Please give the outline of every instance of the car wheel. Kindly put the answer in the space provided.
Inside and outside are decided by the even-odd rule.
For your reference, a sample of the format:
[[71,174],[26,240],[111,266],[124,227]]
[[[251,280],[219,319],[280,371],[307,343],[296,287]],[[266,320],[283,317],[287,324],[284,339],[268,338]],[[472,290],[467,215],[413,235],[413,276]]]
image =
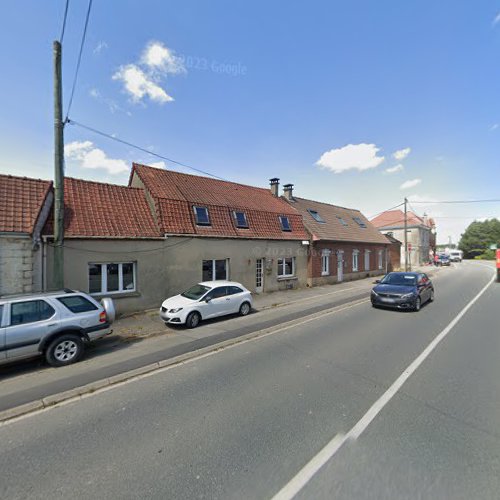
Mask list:
[[435,297],[434,296],[434,290],[431,290],[430,296],[429,298],[429,302],[433,302]]
[[419,297],[417,297],[415,303],[414,309],[416,312],[420,311],[421,305],[421,298]]
[[45,353],[46,360],[50,366],[58,367],[68,365],[73,363],[79,360],[83,354],[84,346],[82,339],[77,334],[66,334],[57,338],[50,343]]
[[201,320],[201,315],[197,312],[193,312],[188,315],[188,316],[186,320],[186,326],[191,329],[196,328],[199,324]]
[[251,307],[249,303],[248,302],[244,302],[240,307],[239,309],[239,313],[241,316],[245,316],[249,314],[251,310]]

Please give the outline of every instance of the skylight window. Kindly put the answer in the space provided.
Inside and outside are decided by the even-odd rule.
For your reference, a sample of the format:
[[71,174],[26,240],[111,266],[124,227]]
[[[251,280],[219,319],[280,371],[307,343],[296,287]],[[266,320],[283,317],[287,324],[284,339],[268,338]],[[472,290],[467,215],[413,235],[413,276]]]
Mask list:
[[293,230],[291,228],[290,222],[288,217],[284,216],[279,216],[280,221],[282,230],[285,231],[289,231]]
[[308,211],[313,218],[318,222],[321,223],[325,223],[324,219],[323,219],[317,211],[312,209],[308,209]]
[[347,222],[340,216],[337,216],[337,218],[342,225],[344,226],[348,226]]
[[249,227],[247,219],[245,212],[239,211],[234,211],[233,214],[234,219],[236,227],[239,228],[245,228],[245,229]]
[[361,228],[365,228],[367,227],[365,223],[361,218],[357,217],[353,217],[353,219]]
[[207,226],[211,225],[207,207],[192,206],[195,214],[196,222],[197,225],[199,225]]

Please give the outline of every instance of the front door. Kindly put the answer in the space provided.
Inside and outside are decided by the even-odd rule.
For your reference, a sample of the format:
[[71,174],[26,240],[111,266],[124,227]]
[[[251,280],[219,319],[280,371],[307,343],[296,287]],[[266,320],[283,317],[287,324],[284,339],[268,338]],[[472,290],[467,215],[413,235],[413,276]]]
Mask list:
[[337,274],[338,282],[342,282],[343,280],[343,274],[344,258],[343,260],[344,252],[342,251],[338,251],[337,256]]
[[256,293],[261,293],[263,290],[263,259],[256,259],[256,282],[255,289]]
[[231,313],[231,300],[227,293],[227,286],[222,287],[217,287],[210,291],[208,295],[210,297],[210,301],[206,303],[203,309],[203,318],[212,318]]

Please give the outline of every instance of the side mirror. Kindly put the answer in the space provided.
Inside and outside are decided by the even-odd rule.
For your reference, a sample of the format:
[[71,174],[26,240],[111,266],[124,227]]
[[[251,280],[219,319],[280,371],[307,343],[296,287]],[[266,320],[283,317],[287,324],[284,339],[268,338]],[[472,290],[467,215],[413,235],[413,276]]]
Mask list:
[[382,281],[378,279],[374,281],[373,284],[378,284]]
[[211,302],[212,298],[213,297],[207,297],[203,300],[207,303]]

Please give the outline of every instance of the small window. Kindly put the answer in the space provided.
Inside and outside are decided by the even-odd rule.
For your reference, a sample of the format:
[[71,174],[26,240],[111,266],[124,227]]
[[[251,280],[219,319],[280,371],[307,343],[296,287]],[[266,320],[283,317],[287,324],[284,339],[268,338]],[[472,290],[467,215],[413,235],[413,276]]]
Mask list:
[[224,297],[229,294],[227,292],[227,287],[216,287],[206,296],[212,299],[215,299]]
[[348,226],[347,222],[340,216],[337,216],[337,218],[342,225],[344,226]]
[[59,297],[57,300],[62,303],[65,307],[75,314],[97,310],[98,308],[88,300],[81,296],[72,296],[68,297]]
[[383,250],[379,250],[378,253],[378,269],[381,270],[383,269]]
[[295,275],[295,257],[289,257],[285,258],[278,258],[278,277],[291,277]]
[[365,223],[361,218],[357,217],[353,217],[353,219],[361,228],[365,228],[367,227]]
[[132,292],[136,291],[135,280],[136,272],[135,263],[116,263],[96,264],[92,263],[88,265],[89,281],[89,294],[119,293]]
[[291,228],[290,222],[288,217],[284,216],[280,216],[279,219],[280,219],[281,227],[283,231],[289,231],[293,230]]
[[231,286],[229,287],[228,288],[228,295],[232,295],[240,293],[244,292],[243,291],[242,289],[236,286]]
[[227,259],[222,259],[218,260],[202,260],[202,281],[224,280],[228,279],[228,264]]
[[322,268],[322,273],[321,271],[322,276],[326,276],[330,274],[330,256],[331,252],[327,249],[323,249],[322,252],[321,258]]
[[29,323],[46,320],[54,315],[55,311],[49,304],[42,300],[35,300],[33,301],[19,302],[11,304],[11,325],[17,325]]
[[353,272],[358,272],[359,268],[359,250],[353,250],[352,261],[352,268]]
[[245,228],[245,229],[249,227],[245,212],[237,211],[233,211],[233,215],[235,222],[237,228]]
[[208,210],[206,207],[202,207],[194,206],[193,209],[195,214],[196,222],[197,225],[207,225],[205,226],[211,225],[209,217]]
[[308,211],[313,218],[318,222],[321,223],[325,223],[325,221],[324,220],[316,210],[308,209]]

